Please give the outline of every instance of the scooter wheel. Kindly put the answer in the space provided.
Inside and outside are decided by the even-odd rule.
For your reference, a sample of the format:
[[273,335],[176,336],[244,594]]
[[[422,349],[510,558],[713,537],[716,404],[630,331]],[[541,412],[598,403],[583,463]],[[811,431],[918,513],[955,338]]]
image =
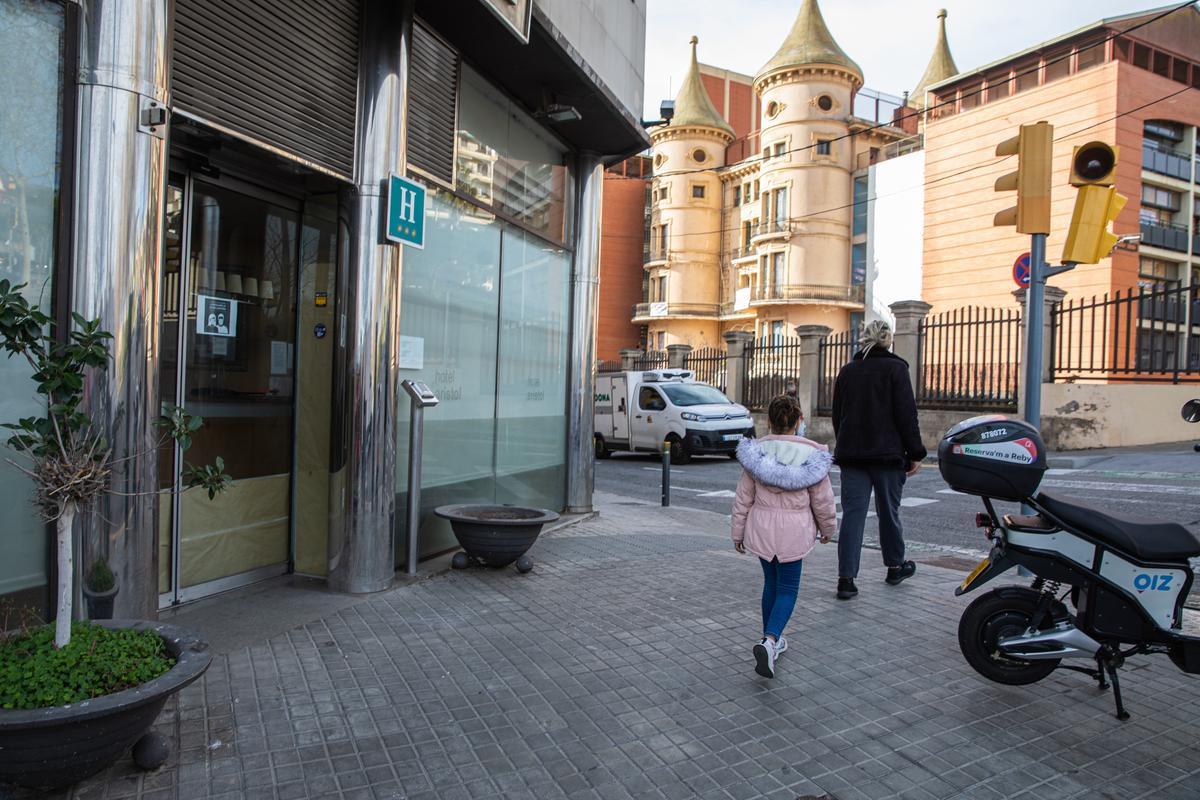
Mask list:
[[[987,592],[969,605],[960,619],[958,636],[961,651],[967,661],[978,673],[992,681],[1008,685],[1025,685],[1034,683],[1046,677],[1058,666],[1060,659],[1031,661],[1000,653],[997,643],[1000,639],[1021,634],[1028,629],[1039,600],[1038,592],[1019,587],[1005,587]],[[1049,615],[1041,628],[1052,628],[1053,622]]]

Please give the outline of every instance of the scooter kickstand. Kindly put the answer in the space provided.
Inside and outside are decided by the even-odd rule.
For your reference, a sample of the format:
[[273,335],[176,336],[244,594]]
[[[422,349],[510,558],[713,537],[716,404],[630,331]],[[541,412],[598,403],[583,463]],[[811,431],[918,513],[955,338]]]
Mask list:
[[1130,718],[1130,714],[1125,710],[1122,699],[1117,669],[1110,661],[1106,660],[1104,666],[1110,678],[1112,685],[1114,698],[1117,712],[1116,716],[1118,720],[1125,721]]

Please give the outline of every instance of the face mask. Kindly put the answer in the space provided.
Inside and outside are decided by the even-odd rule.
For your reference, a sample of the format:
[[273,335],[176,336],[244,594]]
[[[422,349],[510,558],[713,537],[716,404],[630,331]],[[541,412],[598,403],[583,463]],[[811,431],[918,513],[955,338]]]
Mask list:
[[806,437],[807,425],[806,421],[801,420],[799,424],[796,431],[795,435],[801,437]]

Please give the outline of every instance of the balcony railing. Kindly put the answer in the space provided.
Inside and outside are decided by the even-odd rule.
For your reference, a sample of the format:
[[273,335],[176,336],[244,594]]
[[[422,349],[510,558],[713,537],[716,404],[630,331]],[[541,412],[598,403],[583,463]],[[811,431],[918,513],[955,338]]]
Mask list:
[[1171,223],[1159,223],[1142,220],[1140,224],[1141,236],[1141,244],[1181,252],[1187,252],[1188,244],[1188,234],[1187,227]]
[[720,308],[718,304],[650,302],[635,304],[632,314],[634,320],[674,317],[709,318],[716,318],[720,316]]
[[815,285],[800,284],[796,285],[787,284],[783,285],[772,285],[756,288],[753,293],[752,302],[824,301],[860,304],[864,302],[865,291],[863,285],[841,286]]
[[791,220],[769,220],[760,222],[753,226],[751,232],[752,238],[780,235],[790,235],[793,230]]
[[876,148],[857,154],[855,168],[864,169],[881,162],[919,151],[923,149],[923,135],[918,134],[889,144],[881,148]]
[[1189,182],[1192,169],[1190,158],[1173,150],[1169,150],[1144,143],[1142,153],[1142,166],[1146,170]]
[[728,255],[729,255],[730,260],[737,260],[752,257],[756,255],[756,247],[749,245],[738,247],[736,247],[730,250]]
[[669,261],[671,258],[671,252],[668,248],[643,246],[643,265],[659,262]]

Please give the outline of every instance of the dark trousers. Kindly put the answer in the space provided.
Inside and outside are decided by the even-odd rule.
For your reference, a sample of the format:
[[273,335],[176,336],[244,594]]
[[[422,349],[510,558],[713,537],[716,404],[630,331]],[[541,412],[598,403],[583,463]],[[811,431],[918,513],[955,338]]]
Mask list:
[[838,549],[839,561],[839,577],[856,578],[859,570],[864,527],[873,490],[875,495],[875,506],[879,524],[879,536],[884,564],[890,567],[901,565],[904,561],[905,549],[899,511],[903,487],[906,480],[905,471],[899,467],[860,467],[840,466],[842,518],[839,533]]
[[764,636],[771,636],[777,641],[782,637],[783,631],[796,605],[803,561],[799,560],[785,563],[780,563],[777,557],[768,562],[760,557],[760,563],[764,573],[764,586],[762,598],[762,611]]

